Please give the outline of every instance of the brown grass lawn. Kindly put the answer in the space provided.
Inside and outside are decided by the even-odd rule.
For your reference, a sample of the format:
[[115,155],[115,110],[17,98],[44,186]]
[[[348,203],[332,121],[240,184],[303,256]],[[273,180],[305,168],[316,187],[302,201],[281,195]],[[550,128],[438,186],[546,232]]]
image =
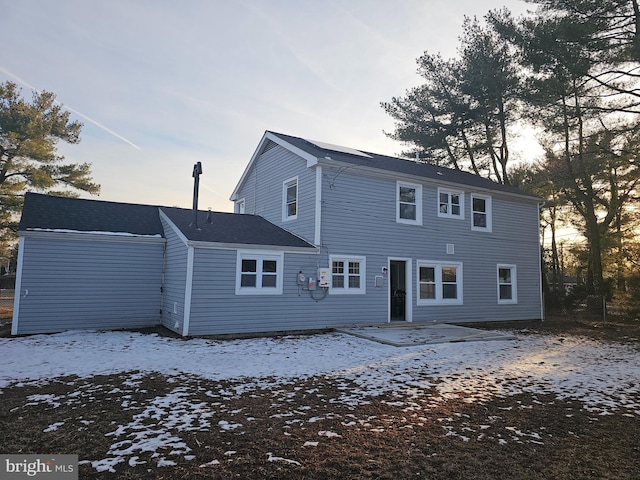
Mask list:
[[[0,453],[77,453],[82,461],[79,478],[192,479],[533,479],[640,479],[640,414],[620,411],[606,416],[591,412],[579,401],[526,392],[484,402],[468,403],[461,399],[433,401],[434,391],[426,390],[420,396],[409,399],[381,396],[353,405],[334,402],[346,385],[322,376],[262,389],[244,389],[242,382],[216,382],[193,377],[183,377],[177,390],[175,378],[131,372],[110,376],[53,378],[46,382],[17,384],[0,391]],[[640,325],[599,324],[554,317],[545,323],[502,325],[524,335],[542,332],[564,338],[571,335],[589,336],[603,342],[623,342],[640,347]],[[102,471],[87,461],[115,457],[129,446],[117,434],[118,426],[133,424],[149,438],[150,450],[133,452],[127,462],[113,465],[114,472]],[[154,426],[164,420],[163,409],[178,409],[187,399],[191,407],[179,424],[164,424],[163,433],[154,437]],[[213,419],[212,409],[220,416]]]

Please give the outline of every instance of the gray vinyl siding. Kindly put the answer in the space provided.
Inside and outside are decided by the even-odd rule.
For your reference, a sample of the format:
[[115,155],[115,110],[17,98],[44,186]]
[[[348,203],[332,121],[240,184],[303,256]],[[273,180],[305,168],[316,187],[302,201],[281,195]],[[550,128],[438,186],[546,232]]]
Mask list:
[[[372,299],[367,295],[329,295],[325,298],[317,301],[311,298],[309,291],[297,288],[296,275],[300,270],[307,276],[316,276],[318,264],[326,266],[326,261],[321,261],[318,255],[286,253],[284,258],[283,295],[235,295],[235,288],[237,251],[233,250],[220,250],[195,248],[192,302],[189,335],[265,332],[318,329],[363,322],[380,323],[386,321],[386,296],[376,296]],[[372,277],[368,276],[367,292],[374,288]],[[321,290],[316,290],[317,298],[321,297]],[[363,311],[370,311],[371,315],[363,315]],[[375,268],[380,272],[381,264]]]
[[20,291],[15,294],[20,295],[18,313],[18,334],[55,332],[73,329],[113,329],[146,327],[160,324],[160,315],[163,241],[141,241],[133,238],[122,237],[118,239],[111,237],[87,239],[55,238],[46,234],[39,236],[35,234],[24,238]]
[[[315,169],[307,168],[305,160],[278,145],[268,150],[258,157],[242,188],[238,193],[238,198],[245,198],[245,213],[259,215],[273,223],[313,243],[315,230]],[[298,178],[298,213],[296,219],[283,221],[283,182],[297,176]]]
[[[369,175],[364,172],[340,171],[326,166],[323,171],[322,222],[322,248],[329,254],[367,255],[367,268],[368,282],[372,282],[372,277],[380,272],[379,265],[386,263],[388,257],[400,257],[411,258],[412,281],[411,285],[413,320],[451,322],[532,319],[541,317],[538,219],[538,207],[535,200],[484,191],[474,191],[463,186],[450,188],[464,191],[464,219],[438,217],[438,184],[404,178],[399,180],[422,184],[422,225],[409,225],[396,222],[396,178],[379,175]],[[417,264],[418,260],[462,263],[463,277],[463,305],[417,305]],[[516,264],[518,303],[513,305],[497,304],[497,264]],[[483,232],[471,230],[471,192],[492,196],[492,232]],[[376,296],[388,296],[388,289],[366,290],[372,305],[361,313],[369,312],[372,317],[379,318],[373,307],[381,305]],[[454,255],[447,254],[447,244],[454,244]]]
[[177,333],[182,334],[185,306],[185,293],[187,270],[187,247],[165,220],[161,218],[166,240],[166,250],[164,262],[164,270],[162,290],[162,314],[161,321],[163,326]]

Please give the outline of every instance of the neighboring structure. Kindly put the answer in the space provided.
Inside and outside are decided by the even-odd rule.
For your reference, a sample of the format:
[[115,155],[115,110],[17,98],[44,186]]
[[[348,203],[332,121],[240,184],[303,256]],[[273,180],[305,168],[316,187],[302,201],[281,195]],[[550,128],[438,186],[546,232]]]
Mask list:
[[193,225],[193,212],[184,209],[83,200],[27,194],[20,229],[20,245],[13,334],[59,331],[72,328],[129,328],[161,324],[182,335],[199,335],[321,329],[341,325],[386,323],[390,321],[453,322],[538,319],[542,317],[540,258],[538,227],[539,198],[461,171],[266,132],[232,195],[236,214],[198,211],[197,230]]

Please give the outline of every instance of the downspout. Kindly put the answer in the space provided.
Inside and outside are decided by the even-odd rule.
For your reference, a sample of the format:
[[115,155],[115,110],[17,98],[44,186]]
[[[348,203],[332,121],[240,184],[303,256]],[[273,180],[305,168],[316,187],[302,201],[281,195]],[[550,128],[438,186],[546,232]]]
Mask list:
[[322,168],[320,165],[316,165],[315,200],[315,225],[314,244],[319,248],[321,244],[321,231],[322,197]]
[[[18,255],[16,271],[16,279],[14,289],[14,302],[12,322],[11,335],[18,335],[18,327],[21,293],[21,289],[23,265],[23,261],[25,238],[20,236],[19,241]],[[27,295],[25,292],[25,298]]]

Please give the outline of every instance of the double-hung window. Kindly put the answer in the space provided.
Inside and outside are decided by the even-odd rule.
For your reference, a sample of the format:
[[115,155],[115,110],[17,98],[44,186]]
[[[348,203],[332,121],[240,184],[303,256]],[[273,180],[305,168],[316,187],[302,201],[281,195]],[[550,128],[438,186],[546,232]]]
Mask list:
[[295,177],[283,182],[283,221],[296,219],[298,212],[298,177]]
[[436,262],[419,260],[417,263],[418,268],[417,297],[417,304],[422,305],[445,304],[462,304],[462,264],[458,262]]
[[517,286],[516,265],[509,265],[499,264],[497,267],[497,281],[498,303],[501,304],[513,304],[517,303]]
[[472,230],[490,232],[492,228],[492,216],[491,197],[483,195],[473,194],[471,196],[472,220],[472,224],[471,226]]
[[284,253],[278,253],[255,251],[238,251],[237,256],[236,279],[236,294],[241,295],[261,295],[282,294],[283,277]]
[[397,183],[396,222],[401,223],[422,225],[422,186],[417,184],[412,184],[398,181]]
[[339,256],[331,256],[330,260],[332,279],[332,285],[330,291],[331,294],[365,294],[365,257],[357,257],[351,256],[347,257]]
[[464,218],[464,193],[459,191],[453,191],[442,188],[438,188],[438,217],[460,218],[460,219]]

